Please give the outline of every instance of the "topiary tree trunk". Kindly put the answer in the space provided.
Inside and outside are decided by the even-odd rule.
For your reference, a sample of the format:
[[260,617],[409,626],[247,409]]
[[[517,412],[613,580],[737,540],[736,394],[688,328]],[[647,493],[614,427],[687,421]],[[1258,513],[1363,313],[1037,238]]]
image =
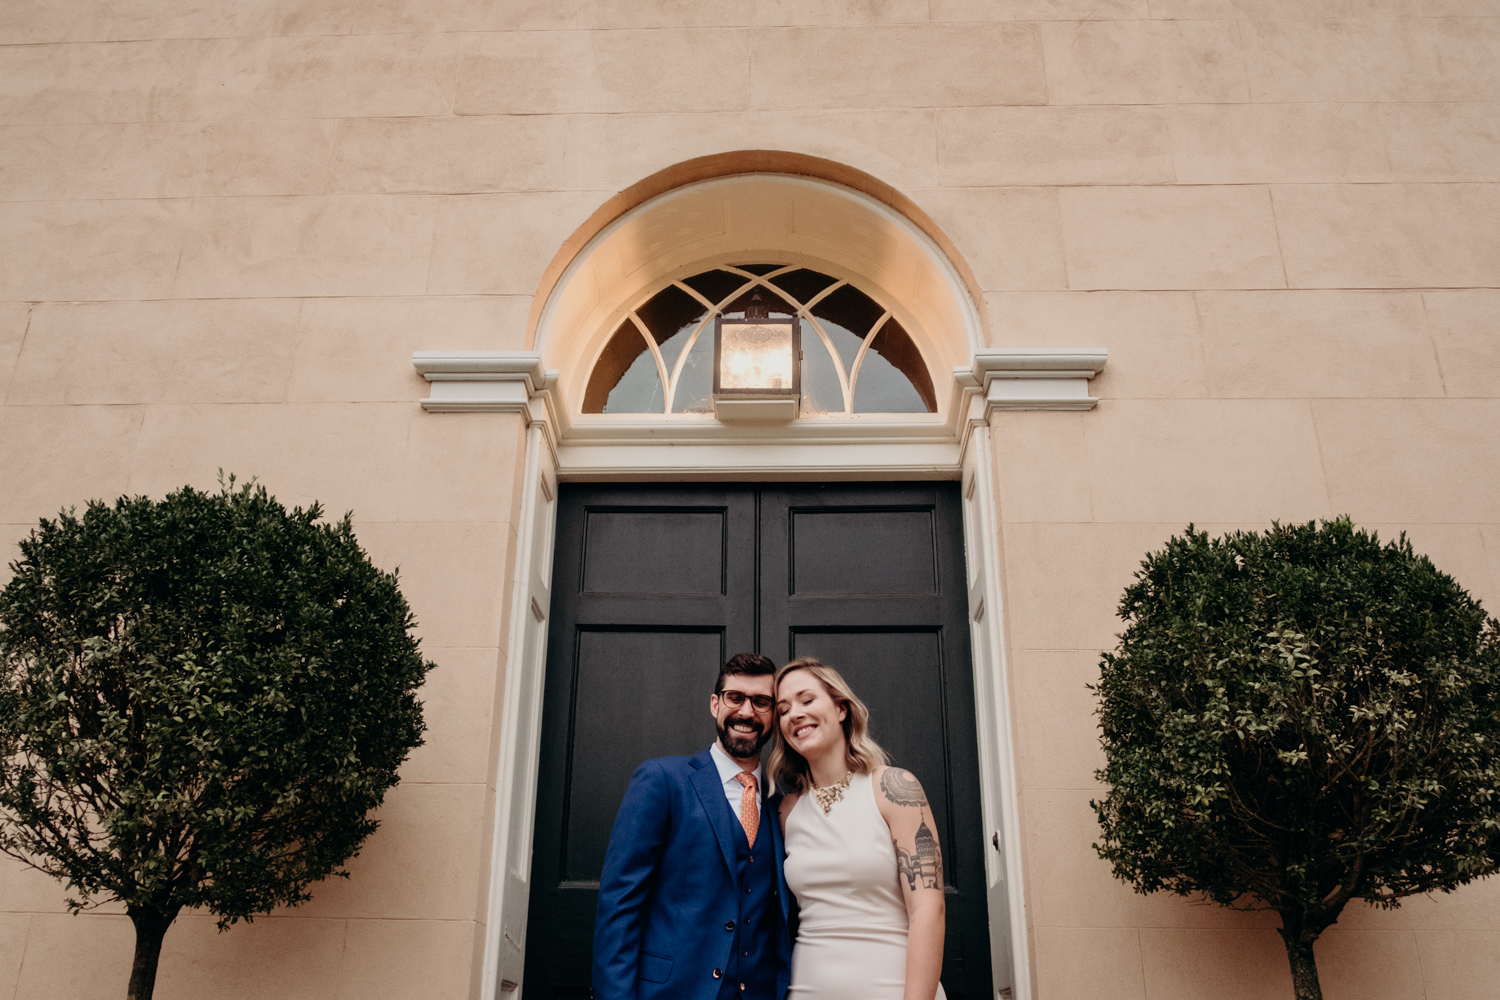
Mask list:
[[1293,982],[1294,994],[1299,1000],[1323,1000],[1314,951],[1314,945],[1318,936],[1331,925],[1331,921],[1321,926],[1309,925],[1295,912],[1281,911],[1282,926],[1279,930],[1287,952]]
[[127,991],[127,1000],[149,1000],[153,996],[161,952],[166,932],[180,911],[180,907],[164,909],[152,906],[132,906],[127,906],[127,913],[133,923],[136,934],[130,979]]

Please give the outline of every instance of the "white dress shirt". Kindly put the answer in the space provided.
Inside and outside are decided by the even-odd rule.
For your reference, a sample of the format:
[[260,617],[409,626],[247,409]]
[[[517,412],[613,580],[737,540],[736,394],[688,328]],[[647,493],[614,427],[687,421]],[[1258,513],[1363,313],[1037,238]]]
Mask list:
[[[724,792],[733,816],[739,818],[744,787],[735,776],[743,770],[738,762],[729,756],[717,740],[711,745],[710,752],[718,771]],[[752,773],[756,780],[756,788],[758,794],[761,787],[760,782],[761,768],[758,764]],[[760,809],[760,796],[757,794],[757,809]]]

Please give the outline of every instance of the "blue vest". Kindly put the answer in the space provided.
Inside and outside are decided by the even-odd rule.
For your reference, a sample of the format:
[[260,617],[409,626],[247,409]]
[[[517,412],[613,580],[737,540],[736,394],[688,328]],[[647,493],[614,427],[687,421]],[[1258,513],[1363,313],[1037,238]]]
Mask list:
[[779,919],[773,839],[769,824],[777,820],[763,797],[760,803],[760,824],[754,848],[748,846],[738,816],[734,816],[735,867],[734,876],[739,904],[730,957],[724,970],[718,1000],[776,1000],[777,980],[777,940]]

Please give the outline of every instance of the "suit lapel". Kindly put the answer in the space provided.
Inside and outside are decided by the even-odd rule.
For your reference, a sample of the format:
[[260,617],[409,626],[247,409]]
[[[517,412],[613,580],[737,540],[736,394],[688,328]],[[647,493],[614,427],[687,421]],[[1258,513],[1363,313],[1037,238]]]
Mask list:
[[730,811],[717,770],[708,749],[690,759],[697,770],[691,781],[704,809],[719,845],[729,872],[733,874],[735,851]]

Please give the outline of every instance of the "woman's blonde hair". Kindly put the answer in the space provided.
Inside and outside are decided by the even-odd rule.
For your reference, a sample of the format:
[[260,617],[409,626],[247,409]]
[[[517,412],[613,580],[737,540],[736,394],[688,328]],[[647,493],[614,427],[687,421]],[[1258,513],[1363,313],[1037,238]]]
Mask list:
[[[869,773],[877,766],[887,764],[889,759],[886,753],[868,734],[869,711],[837,670],[812,657],[800,657],[783,666],[776,675],[777,688],[788,674],[797,670],[806,670],[818,680],[834,702],[845,710],[842,728],[846,745],[846,764],[850,771],[861,774]],[[809,765],[805,758],[788,744],[783,733],[779,713],[775,721],[774,743],[768,766],[773,777],[790,791],[803,793],[812,785]]]

